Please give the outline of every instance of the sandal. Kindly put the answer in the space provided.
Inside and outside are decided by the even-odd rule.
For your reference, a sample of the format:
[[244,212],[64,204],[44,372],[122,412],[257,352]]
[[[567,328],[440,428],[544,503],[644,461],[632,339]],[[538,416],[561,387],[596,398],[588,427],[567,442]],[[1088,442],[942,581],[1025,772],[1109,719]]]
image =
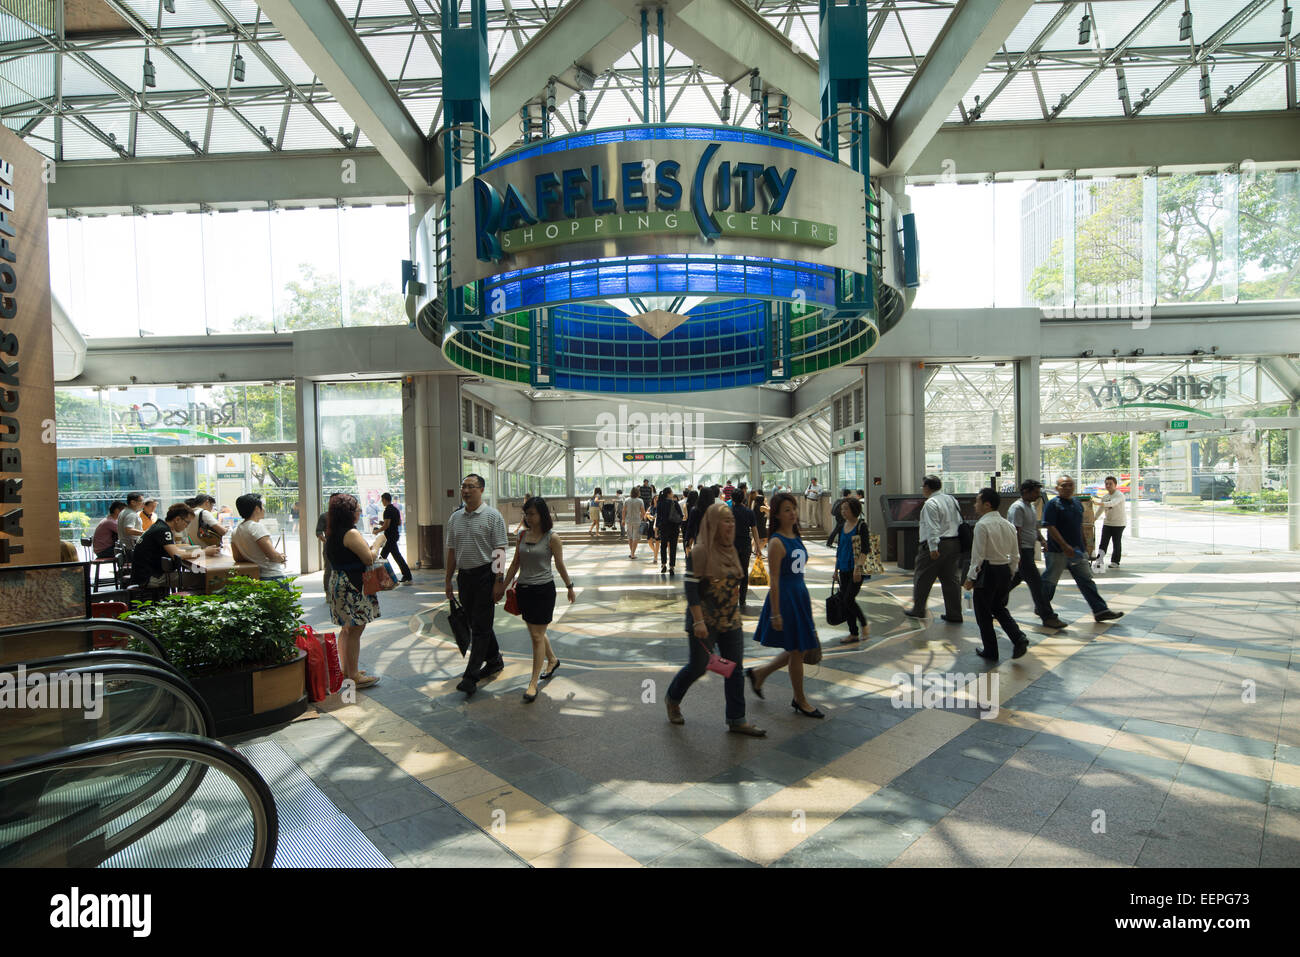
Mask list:
[[362,689],[373,686],[380,681],[379,677],[362,673],[357,678],[353,679],[357,689]]
[[760,687],[756,681],[753,668],[745,668],[745,675],[749,680],[752,690],[756,697],[762,699],[765,697],[762,692]]

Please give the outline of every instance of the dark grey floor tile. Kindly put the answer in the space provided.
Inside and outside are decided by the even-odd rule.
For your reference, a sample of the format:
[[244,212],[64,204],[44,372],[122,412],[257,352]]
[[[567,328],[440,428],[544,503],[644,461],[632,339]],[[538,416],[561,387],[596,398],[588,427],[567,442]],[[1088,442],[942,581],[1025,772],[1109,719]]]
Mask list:
[[890,786],[896,790],[936,804],[951,808],[960,803],[977,785],[971,782],[957,780],[938,773],[928,772],[913,768],[892,781]]
[[992,762],[953,753],[941,755],[936,753],[926,758],[915,766],[916,770],[931,772],[975,784],[980,784],[997,770],[999,765]]
[[1179,772],[1181,765],[1178,761],[1111,748],[1106,748],[1096,757],[1093,767],[1144,775],[1149,778],[1172,781]]
[[653,861],[649,866],[657,868],[713,868],[720,867],[759,868],[759,864],[742,857],[703,838],[698,838]]
[[1270,787],[1267,797],[1268,805],[1292,811],[1300,811],[1300,787],[1295,787],[1273,783]]
[[408,856],[411,866],[426,868],[527,868],[527,864],[485,833],[468,834],[441,844],[432,850]]
[[989,762],[1000,765],[1017,753],[1018,748],[1008,744],[1004,744],[972,735],[971,731],[966,731],[935,751],[933,756],[959,756]]
[[747,758],[743,764],[747,768],[784,785],[790,785],[823,767],[827,762],[802,758],[776,749],[770,749],[762,754]]
[[1300,765],[1300,747],[1290,746],[1292,745],[1277,744],[1275,754],[1276,760],[1289,764],[1296,765]]
[[950,812],[950,808],[898,790],[891,786],[881,789],[853,809],[851,813],[868,813],[897,828],[909,831],[922,831],[940,820]]
[[[811,732],[815,737],[824,738],[851,749],[858,747],[880,734],[886,728],[846,721],[838,714],[836,720],[824,722],[824,727],[818,728]],[[858,709],[846,709],[846,711],[858,711],[862,714],[872,715],[875,713],[862,711]]]
[[786,786],[742,766],[722,773],[704,782],[700,786],[719,794],[731,802],[733,806],[743,811],[749,809]]
[[1091,706],[1077,703],[1061,712],[1060,717],[1064,719],[1089,724],[1114,730],[1121,729],[1129,719],[1127,715],[1123,715],[1095,708]]
[[828,841],[822,839],[820,834],[809,838],[770,866],[777,868],[851,868],[864,866],[860,859]]
[[738,806],[735,800],[713,789],[699,785],[687,789],[653,806],[650,810],[662,817],[675,822],[699,834],[705,834],[744,812],[747,808]]
[[820,737],[810,732],[805,732],[778,745],[776,750],[815,762],[820,767],[843,756],[855,747],[826,737]]
[[588,832],[595,833],[644,811],[644,806],[611,790],[598,786],[590,790],[573,796],[552,801],[550,805],[553,810],[567,818]]
[[1102,750],[1105,745],[1077,741],[1059,736],[1041,732],[1025,745],[1025,750],[1049,753],[1082,763],[1090,763]]
[[379,833],[409,858],[431,851],[448,842],[468,834],[481,833],[477,827],[451,807],[443,806],[378,826]]
[[962,733],[961,738],[977,738],[1017,748],[1023,746],[1039,732],[1029,729],[999,724],[991,720],[981,720]]
[[1196,728],[1138,718],[1130,718],[1123,726],[1123,730],[1130,733],[1182,742],[1191,742],[1197,733]]
[[1269,791],[1269,782],[1239,774],[1209,769],[1184,763],[1177,779],[1178,783],[1199,787],[1261,803],[1266,803]]
[[484,761],[480,764],[484,769],[512,783],[519,778],[557,769],[561,766],[536,752],[524,750],[502,758]]
[[382,825],[444,805],[443,801],[422,784],[416,781],[411,781],[396,788],[378,793],[359,797],[352,803],[376,825]]
[[644,811],[601,830],[598,836],[643,864],[648,864],[695,840],[698,835],[694,831],[650,811]]
[[1161,833],[1155,833],[1146,841],[1136,861],[1136,867],[1166,868],[1255,867],[1259,866],[1259,852],[1252,853],[1247,849],[1234,849],[1211,843],[1173,839]]
[[1275,749],[1275,742],[1201,729],[1197,731],[1192,744],[1229,752],[1263,758],[1273,758]]
[[548,805],[556,801],[577,796],[592,790],[597,786],[595,782],[572,770],[561,766],[556,766],[508,779],[515,788]]

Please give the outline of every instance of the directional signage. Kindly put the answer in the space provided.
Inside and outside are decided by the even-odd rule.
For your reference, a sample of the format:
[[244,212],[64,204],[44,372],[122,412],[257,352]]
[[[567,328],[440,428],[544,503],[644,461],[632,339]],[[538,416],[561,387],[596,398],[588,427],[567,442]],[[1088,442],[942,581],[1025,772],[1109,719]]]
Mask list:
[[1172,430],[1185,430],[1189,428],[1189,420],[1171,420],[1168,427]]
[[133,446],[133,453],[136,455],[147,455],[151,454],[151,447],[147,446]]
[[678,461],[693,460],[693,453],[682,451],[671,451],[667,452],[623,452],[623,462],[654,461]]
[[953,445],[942,447],[943,472],[969,473],[974,472],[990,474],[997,470],[996,457],[996,447],[992,445]]

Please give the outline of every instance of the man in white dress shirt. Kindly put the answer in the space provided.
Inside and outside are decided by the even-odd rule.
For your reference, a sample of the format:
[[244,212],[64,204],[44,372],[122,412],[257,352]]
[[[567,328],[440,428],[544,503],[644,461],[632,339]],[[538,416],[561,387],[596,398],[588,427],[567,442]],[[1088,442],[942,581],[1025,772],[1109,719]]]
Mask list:
[[941,491],[942,481],[934,474],[924,478],[922,491],[926,498],[919,517],[919,540],[914,578],[913,605],[903,613],[908,617],[924,618],[931,588],[937,577],[940,583],[945,607],[944,621],[953,624],[961,624],[961,575],[959,566],[962,551],[957,529],[962,522],[959,505],[954,497]]
[[980,631],[983,647],[975,652],[990,663],[998,660],[997,640],[993,627],[995,618],[1012,642],[1014,659],[1024,655],[1029,645],[1026,637],[1006,607],[1012,578],[1017,572],[1020,560],[1019,541],[1016,528],[999,514],[1000,496],[996,490],[987,487],[978,493],[975,504],[976,515],[980,517],[975,526],[970,565],[963,588],[973,589],[974,612]]
[[1110,564],[1116,566],[1120,565],[1121,553],[1121,539],[1127,523],[1126,508],[1126,499],[1123,493],[1117,490],[1117,479],[1113,476],[1107,476],[1104,481],[1106,495],[1093,497],[1101,504],[1103,511],[1103,527],[1098,551],[1100,555],[1105,555],[1109,544],[1113,541],[1114,545]]

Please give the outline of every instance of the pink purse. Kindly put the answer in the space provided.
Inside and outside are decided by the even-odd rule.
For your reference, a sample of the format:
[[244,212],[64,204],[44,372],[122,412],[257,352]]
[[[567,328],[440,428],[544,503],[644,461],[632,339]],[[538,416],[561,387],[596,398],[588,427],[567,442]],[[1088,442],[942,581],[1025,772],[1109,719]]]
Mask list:
[[[736,666],[736,662],[725,658],[714,652],[710,652],[706,670],[711,671],[720,675],[725,678],[730,678],[734,672]],[[708,650],[708,646],[701,640],[701,644]]]

